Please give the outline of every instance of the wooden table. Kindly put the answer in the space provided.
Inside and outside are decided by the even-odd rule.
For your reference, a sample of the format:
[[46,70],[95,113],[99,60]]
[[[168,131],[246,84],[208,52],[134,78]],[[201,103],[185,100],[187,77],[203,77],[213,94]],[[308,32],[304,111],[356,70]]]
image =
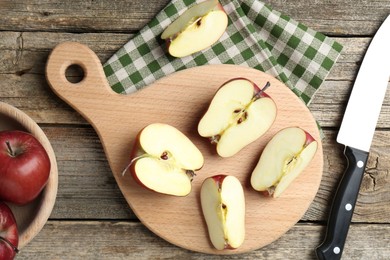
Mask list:
[[[56,204],[49,220],[38,236],[19,253],[17,259],[185,259],[315,259],[314,248],[322,241],[331,200],[345,167],[345,161],[342,153],[343,147],[335,142],[337,131],[360,63],[370,40],[381,23],[390,12],[390,1],[335,0],[323,1],[265,1],[280,11],[318,31],[330,36],[345,46],[342,55],[309,107],[324,129],[324,169],[322,182],[316,198],[300,222],[277,241],[261,249],[242,255],[219,257],[190,252],[172,245],[156,236],[141,224],[126,203],[111,173],[100,142],[93,128],[78,114],[51,92],[45,80],[44,69],[48,55],[54,46],[63,41],[75,41],[87,44],[95,51],[103,63],[124,44],[160,10],[167,4],[169,0],[97,1],[58,1],[20,0],[0,2],[0,100],[19,108],[33,118],[42,128],[51,142],[57,157],[59,172],[59,186]],[[372,147],[369,160],[342,259],[390,259],[390,130],[390,92],[385,99]]]

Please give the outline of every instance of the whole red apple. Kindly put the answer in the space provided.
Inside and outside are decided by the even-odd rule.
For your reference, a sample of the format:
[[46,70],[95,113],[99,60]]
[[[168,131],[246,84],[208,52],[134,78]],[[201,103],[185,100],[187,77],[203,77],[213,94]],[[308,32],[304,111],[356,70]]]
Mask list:
[[0,200],[6,201],[20,205],[27,204],[36,198],[40,193],[46,184],[50,173],[50,160],[46,151],[40,142],[32,135],[26,132],[14,130],[16,131],[1,131],[0,133]]
[[13,214],[9,207],[3,202],[0,202],[0,260],[9,260],[13,259],[15,255],[18,251],[17,247],[19,242],[17,225]]

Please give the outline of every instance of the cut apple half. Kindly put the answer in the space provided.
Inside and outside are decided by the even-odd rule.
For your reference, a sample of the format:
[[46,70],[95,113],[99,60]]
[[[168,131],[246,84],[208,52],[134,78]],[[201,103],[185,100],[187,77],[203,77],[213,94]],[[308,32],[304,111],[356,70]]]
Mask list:
[[263,191],[266,195],[270,195],[276,198],[280,196],[288,187],[304,170],[309,164],[313,158],[317,150],[318,144],[316,140],[308,133],[299,127],[289,127],[281,130],[273,136],[264,149],[256,166],[251,175],[251,184],[254,189],[258,191]]
[[245,237],[245,201],[244,192],[241,183],[236,177],[227,175],[216,175],[205,179],[202,185],[200,194],[202,211],[207,225],[210,240],[214,247],[219,250],[228,249],[236,249],[243,244]]
[[198,131],[201,136],[210,138],[211,142],[216,144],[217,153],[222,157],[231,157],[243,148],[263,135],[271,126],[276,118],[277,110],[275,102],[264,91],[269,85],[268,81],[264,88],[260,89],[256,84],[249,80],[244,78],[237,78],[229,81],[222,85],[216,93],[211,102],[208,109],[198,124]]
[[228,18],[222,6],[218,0],[208,0],[195,5],[187,10],[165,29],[161,36],[162,40],[166,40],[168,51],[173,57],[184,57],[207,48],[216,42],[222,35],[225,31],[228,24]]
[[167,124],[155,123],[147,126],[139,132],[131,157],[131,160],[128,166],[133,177],[142,186],[154,191],[165,194],[179,196],[185,196],[189,194],[192,188],[191,182],[195,172],[203,166],[204,160],[203,156],[199,149],[184,134],[174,127]]

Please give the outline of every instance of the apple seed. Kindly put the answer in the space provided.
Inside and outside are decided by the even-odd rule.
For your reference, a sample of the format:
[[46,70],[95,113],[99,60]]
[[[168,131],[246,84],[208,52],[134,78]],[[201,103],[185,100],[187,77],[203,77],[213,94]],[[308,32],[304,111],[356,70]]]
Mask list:
[[201,26],[202,22],[202,17],[201,17],[196,20],[196,24],[198,27]]
[[165,150],[165,152],[163,152],[161,156],[159,157],[164,160],[168,160],[168,154]]

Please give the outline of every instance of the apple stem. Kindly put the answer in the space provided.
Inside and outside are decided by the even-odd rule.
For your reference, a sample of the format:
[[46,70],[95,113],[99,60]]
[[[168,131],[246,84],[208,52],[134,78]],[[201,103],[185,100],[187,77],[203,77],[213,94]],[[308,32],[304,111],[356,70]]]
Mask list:
[[4,142],[6,143],[8,150],[9,154],[13,157],[15,157],[16,154],[14,152],[11,146],[9,141],[8,140]]
[[141,155],[136,157],[131,160],[130,162],[123,171],[122,174],[122,176],[124,176],[130,167],[135,161],[139,159],[147,156],[147,154],[143,154]]
[[193,179],[196,175],[194,171],[192,170],[186,170],[186,173],[190,178],[192,182]]
[[217,144],[218,143],[221,136],[220,135],[216,135],[209,138],[209,139],[212,145],[213,144]]
[[13,249],[15,253],[18,253],[19,251],[19,249],[15,246],[8,240],[5,238],[0,236],[0,242],[1,240],[3,241],[7,244]]
[[274,194],[276,187],[276,185],[274,185],[272,186],[267,189],[268,195],[268,196],[272,196]]
[[267,82],[263,88],[258,92],[256,94],[254,97],[254,99],[259,99],[261,94],[265,92],[265,90],[271,86],[270,82],[268,80]]

